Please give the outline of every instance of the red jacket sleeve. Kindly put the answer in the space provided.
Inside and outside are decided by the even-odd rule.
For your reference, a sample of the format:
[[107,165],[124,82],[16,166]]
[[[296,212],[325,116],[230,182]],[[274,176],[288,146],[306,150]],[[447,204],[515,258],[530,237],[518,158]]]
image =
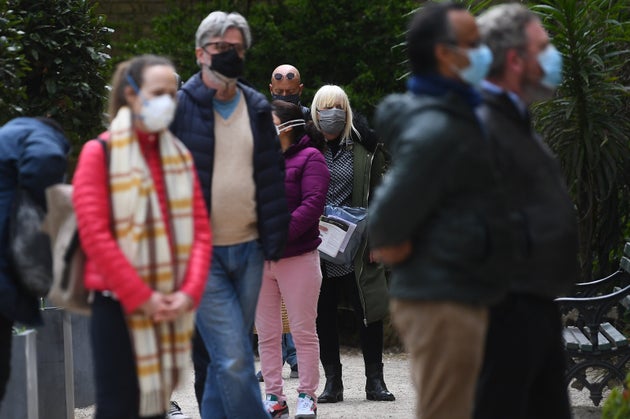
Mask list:
[[194,194],[193,198],[194,230],[194,235],[193,244],[188,263],[186,275],[181,290],[193,299],[195,307],[198,306],[206,284],[212,253],[210,223],[198,178],[195,171],[194,178]]
[[150,298],[153,291],[138,275],[135,269],[127,259],[120,249],[111,231],[111,220],[110,197],[105,155],[102,145],[97,141],[89,141],[84,146],[80,154],[73,180],[73,203],[75,210],[80,238],[82,247],[87,257],[103,277],[109,290],[113,292],[119,300],[127,313],[131,313]]

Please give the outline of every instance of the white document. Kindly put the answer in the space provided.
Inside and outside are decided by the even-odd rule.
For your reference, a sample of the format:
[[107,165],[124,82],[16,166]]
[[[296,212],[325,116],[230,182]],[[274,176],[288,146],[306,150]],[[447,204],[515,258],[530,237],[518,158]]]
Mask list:
[[343,253],[344,252],[349,241],[353,233],[356,228],[356,224],[352,223],[348,221],[335,216],[328,216],[328,218],[336,220],[348,226],[348,228],[346,232],[345,233],[342,243],[341,243],[338,251]]
[[322,241],[318,247],[318,250],[332,257],[336,256],[340,250],[341,246],[344,242],[347,244],[350,235],[348,233],[350,227],[348,222],[337,218],[322,216],[319,223],[319,235]]

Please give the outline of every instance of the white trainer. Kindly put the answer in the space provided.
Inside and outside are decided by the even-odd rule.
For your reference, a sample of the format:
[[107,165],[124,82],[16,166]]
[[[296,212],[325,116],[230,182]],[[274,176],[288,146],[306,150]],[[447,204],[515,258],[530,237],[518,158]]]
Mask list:
[[304,393],[300,393],[298,397],[297,404],[295,419],[309,419],[317,417],[317,409],[315,400],[310,396]]

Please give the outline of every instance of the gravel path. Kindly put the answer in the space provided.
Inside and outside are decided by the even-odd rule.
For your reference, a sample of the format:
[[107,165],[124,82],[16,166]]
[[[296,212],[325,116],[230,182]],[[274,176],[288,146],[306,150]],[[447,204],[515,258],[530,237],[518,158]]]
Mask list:
[[[397,397],[395,402],[375,402],[366,400],[364,391],[365,381],[362,357],[359,351],[343,347],[342,354],[344,393],[344,401],[336,404],[318,404],[318,418],[369,418],[374,419],[397,418],[413,418],[415,398],[413,389],[409,377],[407,357],[406,353],[385,353],[383,358],[385,380],[389,390]],[[183,411],[195,419],[200,419],[193,388],[192,365],[187,380],[174,394],[173,399],[179,403]],[[571,399],[573,407],[574,419],[597,419],[601,417],[601,408],[594,408],[585,391],[579,392],[571,388]],[[290,369],[286,364],[283,374],[285,381],[285,394],[287,394],[290,412],[294,412],[297,396],[297,386],[298,380],[289,378]],[[83,419],[92,418],[93,408],[75,410],[75,419]],[[323,387],[324,381],[324,373],[321,369],[320,392]],[[264,395],[264,383],[261,383],[261,391]],[[257,361],[256,368],[260,367]]]

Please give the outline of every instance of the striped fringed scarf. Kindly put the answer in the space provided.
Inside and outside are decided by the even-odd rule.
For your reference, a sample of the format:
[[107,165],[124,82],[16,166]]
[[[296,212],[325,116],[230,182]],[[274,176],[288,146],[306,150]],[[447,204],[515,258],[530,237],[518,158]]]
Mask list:
[[[193,195],[194,169],[190,153],[168,130],[159,135],[159,146],[168,202],[170,225],[166,226],[162,217],[158,196],[147,164],[141,153],[141,149],[132,127],[132,116],[128,107],[122,107],[111,124],[111,144],[109,173],[112,197],[112,208],[118,245],[145,283],[155,290],[165,293],[170,293],[180,288],[185,274],[193,239]],[[140,391],[139,416],[150,416],[162,414],[168,410],[171,394],[190,358],[190,344],[193,328],[194,312],[188,312],[173,322],[154,323],[149,317],[137,313],[126,315],[134,350]],[[166,232],[169,226],[173,244],[172,249]]]

